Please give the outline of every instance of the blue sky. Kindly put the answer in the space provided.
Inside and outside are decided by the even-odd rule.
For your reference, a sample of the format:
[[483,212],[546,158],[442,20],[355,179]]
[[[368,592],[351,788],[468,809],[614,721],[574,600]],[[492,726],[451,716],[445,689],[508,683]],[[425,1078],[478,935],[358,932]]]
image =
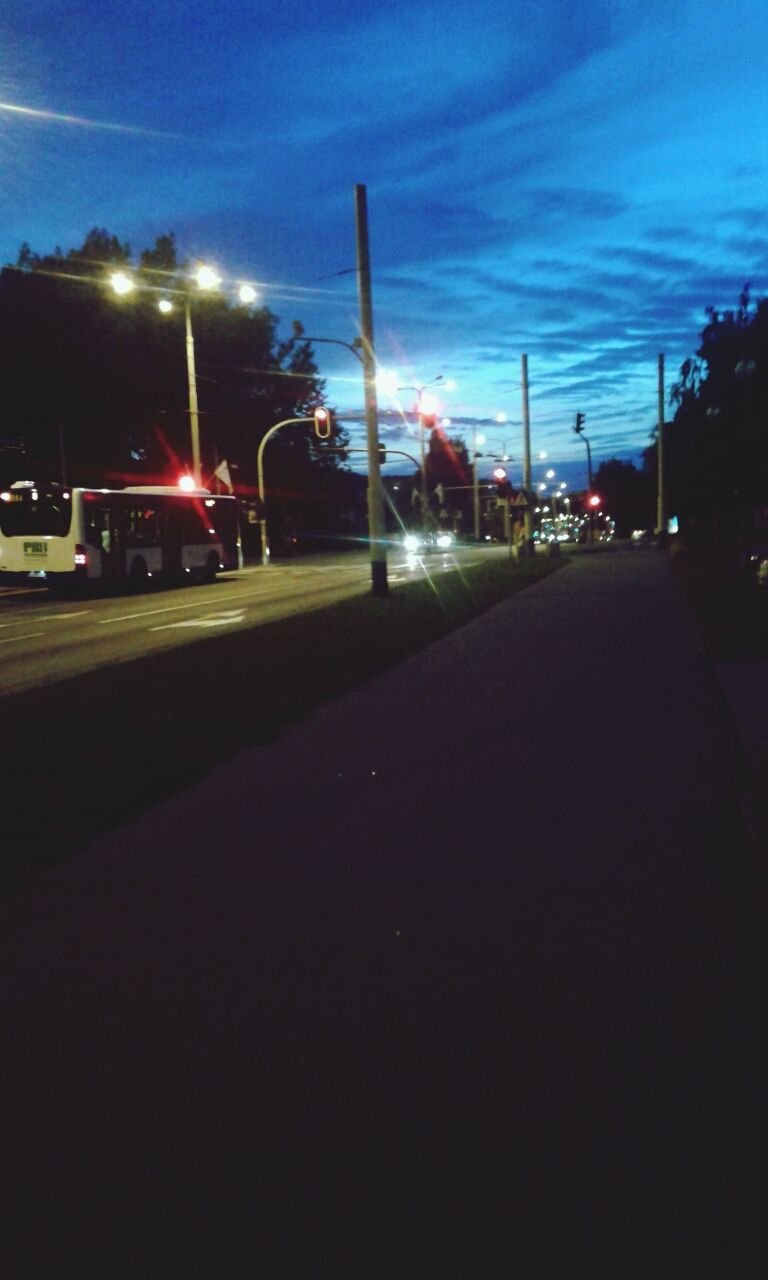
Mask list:
[[[262,298],[286,323],[300,318],[308,333],[351,340],[359,330],[355,276],[345,273],[355,262],[353,187],[363,182],[368,188],[377,356],[404,383],[427,383],[440,372],[458,385],[441,396],[441,411],[454,420],[508,416],[487,434],[521,461],[520,356],[529,354],[532,444],[574,484],[582,480],[585,450],[570,428],[577,410],[586,414],[594,456],[638,459],[656,419],[656,354],[666,353],[669,381],[697,344],[706,305],[733,306],[746,280],[762,295],[768,282],[768,78],[768,7],[758,0],[730,0],[728,5],[661,0],[399,3],[383,6],[312,0],[101,1],[7,0],[0,15],[0,260],[13,262],[23,239],[39,252],[79,244],[92,225],[104,226],[139,250],[172,228],[183,255],[213,260],[226,276],[260,281]],[[345,410],[360,407],[359,367],[343,348],[316,348],[330,400]]]

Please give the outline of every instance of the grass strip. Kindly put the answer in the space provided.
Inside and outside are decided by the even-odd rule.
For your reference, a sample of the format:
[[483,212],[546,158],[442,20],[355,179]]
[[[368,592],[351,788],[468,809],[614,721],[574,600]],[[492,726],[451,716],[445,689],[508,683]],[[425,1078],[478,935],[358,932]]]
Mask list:
[[453,631],[502,600],[552,572],[558,563],[539,557],[519,562],[496,560],[423,581],[395,586],[388,597],[360,596],[316,610],[176,648],[3,699],[3,863],[7,871],[27,865],[61,862],[101,831],[116,827],[199,777],[241,749],[273,740],[284,726]]

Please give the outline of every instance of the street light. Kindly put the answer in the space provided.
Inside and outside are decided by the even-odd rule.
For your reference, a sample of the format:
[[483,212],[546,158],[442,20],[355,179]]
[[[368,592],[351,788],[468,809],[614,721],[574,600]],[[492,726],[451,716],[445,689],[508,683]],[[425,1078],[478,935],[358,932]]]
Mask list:
[[[426,523],[427,501],[427,486],[424,435],[424,416],[423,393],[429,387],[439,382],[443,382],[443,375],[439,374],[426,384],[417,385],[399,386],[397,390],[411,390],[417,392],[417,413],[419,425],[420,445],[421,486],[422,490],[422,528]],[[455,383],[451,381],[445,383],[446,389],[455,389]]]
[[[201,487],[202,481],[200,458],[200,441],[194,341],[191,313],[191,289],[184,290],[185,317],[185,333],[192,460],[192,473],[196,487]],[[213,267],[200,263],[191,277],[200,290],[216,290],[223,280]],[[109,282],[117,296],[126,296],[137,287],[134,279],[124,271],[116,271],[110,275]],[[256,293],[251,286],[243,285],[240,291],[241,301],[250,302],[255,301]],[[164,296],[158,303],[158,309],[168,315],[173,309],[173,303]]]
[[110,279],[110,283],[115,293],[119,296],[123,296],[128,294],[135,288],[135,284],[131,277],[124,272],[119,271],[111,274]]
[[476,425],[473,425],[472,470],[473,496],[473,517],[474,537],[476,542],[480,542],[480,515],[478,469],[478,445],[485,444],[485,436],[477,432]]

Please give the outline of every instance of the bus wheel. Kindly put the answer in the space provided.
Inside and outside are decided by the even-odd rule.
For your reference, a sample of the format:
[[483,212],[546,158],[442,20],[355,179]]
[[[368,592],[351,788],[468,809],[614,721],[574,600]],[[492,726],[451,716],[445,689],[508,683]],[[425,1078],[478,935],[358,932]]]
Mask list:
[[131,564],[129,575],[129,581],[132,590],[138,591],[144,589],[147,583],[148,573],[146,562],[142,557],[135,557]]

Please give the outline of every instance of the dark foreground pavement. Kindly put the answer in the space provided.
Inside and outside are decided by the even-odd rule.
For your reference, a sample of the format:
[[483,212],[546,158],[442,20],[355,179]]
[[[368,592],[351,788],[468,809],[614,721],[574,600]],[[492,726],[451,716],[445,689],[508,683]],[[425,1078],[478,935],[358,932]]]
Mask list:
[[3,904],[3,1162],[8,1164],[6,1245],[20,1249],[6,1274],[406,1276],[762,1276],[766,1274],[766,892],[745,858],[737,818],[743,763],[720,691],[671,585],[665,560],[652,552],[580,556],[558,573],[290,731],[270,749],[256,749]]

